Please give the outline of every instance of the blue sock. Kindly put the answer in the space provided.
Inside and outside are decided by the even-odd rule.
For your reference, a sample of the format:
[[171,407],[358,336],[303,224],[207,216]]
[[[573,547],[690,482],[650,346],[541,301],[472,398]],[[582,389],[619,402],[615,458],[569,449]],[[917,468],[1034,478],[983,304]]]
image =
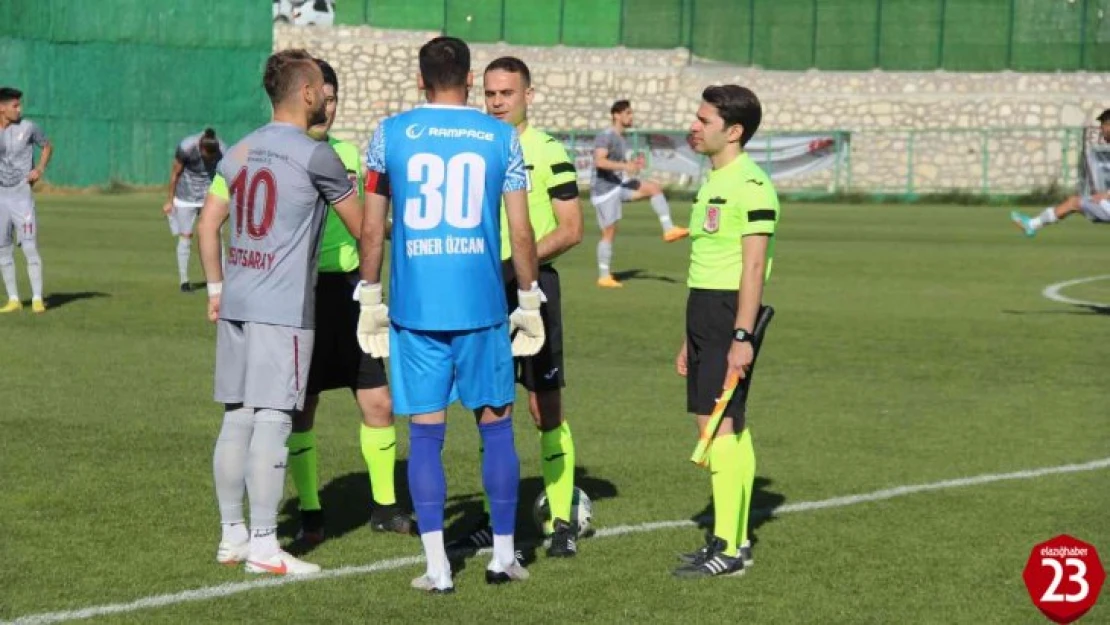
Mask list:
[[445,436],[446,424],[421,424],[411,423],[410,428],[410,447],[408,472],[409,488],[416,514],[418,526],[421,533],[442,531],[444,522],[444,511],[446,495],[446,480],[441,455]]
[[492,530],[495,535],[512,535],[514,531],[520,474],[519,460],[515,448],[511,418],[505,418],[489,424],[478,424],[483,445],[482,464],[483,483],[489,501]]

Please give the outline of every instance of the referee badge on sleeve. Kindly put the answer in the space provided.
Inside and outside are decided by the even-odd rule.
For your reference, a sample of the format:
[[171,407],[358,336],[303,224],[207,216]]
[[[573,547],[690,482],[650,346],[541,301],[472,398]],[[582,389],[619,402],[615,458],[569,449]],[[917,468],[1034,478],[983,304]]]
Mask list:
[[719,230],[722,205],[708,204],[706,208],[706,213],[703,225],[704,232],[711,234],[715,233]]

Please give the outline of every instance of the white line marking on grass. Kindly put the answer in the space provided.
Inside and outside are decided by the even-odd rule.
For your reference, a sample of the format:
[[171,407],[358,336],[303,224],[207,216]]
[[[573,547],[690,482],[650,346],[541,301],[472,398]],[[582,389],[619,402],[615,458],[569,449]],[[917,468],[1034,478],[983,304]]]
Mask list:
[[1050,285],[1044,288],[1042,292],[1042,296],[1048,299],[1061,303],[1082,306],[1101,308],[1110,308],[1110,303],[1102,303],[1076,299],[1065,296],[1061,294],[1062,290],[1069,287],[1090,282],[1110,279],[1110,275],[1100,275],[1065,281]]
[[[294,583],[330,579],[388,571],[417,565],[423,563],[423,556],[412,556],[378,561],[367,565],[342,567],[303,577],[268,577],[251,581],[218,585],[179,592],[146,597],[132,602],[93,606],[76,610],[33,614],[18,618],[10,625],[40,625],[126,613],[190,602],[211,600],[262,588],[267,588]],[[1051,475],[1084,472],[1110,468],[1110,457],[1088,462],[999,474],[987,474],[923,484],[901,486],[863,494],[783,505],[776,508],[753,511],[753,516],[761,517],[844,507],[896,498],[919,493],[967,487],[1005,481],[1034,479]],[[688,519],[606,527],[597,531],[593,538],[613,537],[675,528],[692,527],[696,524]]]

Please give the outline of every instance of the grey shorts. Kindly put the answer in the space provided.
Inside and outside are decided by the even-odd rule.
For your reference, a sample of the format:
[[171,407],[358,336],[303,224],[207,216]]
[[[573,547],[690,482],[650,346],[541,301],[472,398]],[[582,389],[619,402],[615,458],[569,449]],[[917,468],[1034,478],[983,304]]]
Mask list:
[[192,235],[194,224],[202,204],[198,203],[186,202],[177,198],[173,199],[173,210],[170,216],[170,225],[171,231],[175,236],[188,235]]
[[1095,201],[1088,197],[1081,197],[1080,202],[1081,211],[1091,222],[1110,222],[1110,200]]
[[622,218],[622,204],[630,201],[639,186],[638,180],[634,186],[628,183],[599,195],[591,195],[591,202],[595,208],[599,226],[603,229],[614,224]]
[[6,187],[0,188],[0,247],[11,246],[16,240],[23,244],[35,241],[37,236],[37,224],[34,200],[30,185],[24,183],[13,187]]
[[314,330],[266,324],[219,319],[217,326],[217,346],[214,400],[226,404],[241,404],[248,408],[285,410],[303,410],[315,335]]

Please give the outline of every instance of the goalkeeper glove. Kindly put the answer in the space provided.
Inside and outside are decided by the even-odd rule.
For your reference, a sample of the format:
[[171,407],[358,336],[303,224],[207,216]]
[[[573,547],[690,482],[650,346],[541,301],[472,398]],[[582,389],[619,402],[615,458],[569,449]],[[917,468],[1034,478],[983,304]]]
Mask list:
[[376,358],[385,358],[389,356],[389,323],[388,309],[382,301],[382,289],[381,284],[371,284],[361,281],[356,288],[355,295],[360,304],[360,312],[357,330],[357,337],[360,348],[365,352]]
[[518,290],[518,307],[510,316],[510,335],[512,339],[512,353],[514,357],[535,355],[541,348],[545,339],[544,329],[540,309],[542,303],[546,301],[546,297],[539,288],[537,283],[533,282],[529,291]]

